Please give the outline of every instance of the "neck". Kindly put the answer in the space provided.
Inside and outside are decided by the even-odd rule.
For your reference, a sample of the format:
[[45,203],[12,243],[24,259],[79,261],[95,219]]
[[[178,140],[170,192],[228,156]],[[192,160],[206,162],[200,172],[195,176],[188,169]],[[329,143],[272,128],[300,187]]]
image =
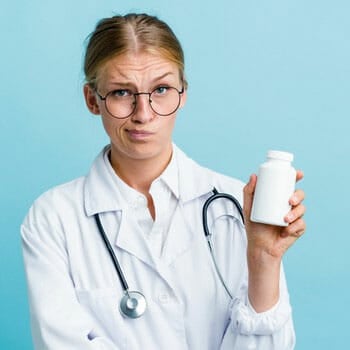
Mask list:
[[126,183],[131,187],[147,196],[149,195],[149,190],[152,183],[156,178],[160,176],[170,162],[172,154],[172,145],[170,145],[167,150],[160,155],[145,159],[135,159],[127,157],[115,150],[112,145],[110,156],[110,161],[113,168],[117,175]]

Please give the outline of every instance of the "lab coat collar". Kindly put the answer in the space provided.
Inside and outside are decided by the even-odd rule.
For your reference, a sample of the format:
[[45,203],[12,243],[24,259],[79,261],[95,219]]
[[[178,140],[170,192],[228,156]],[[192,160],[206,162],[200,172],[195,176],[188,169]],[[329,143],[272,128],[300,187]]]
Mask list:
[[[110,146],[106,146],[100,153],[95,160],[88,175],[85,180],[84,191],[84,202],[86,214],[89,216],[99,213],[121,210],[127,204],[120,191],[116,183],[115,174],[112,168],[107,166],[104,160],[104,154],[109,151]],[[184,203],[211,192],[214,186],[211,182],[207,172],[195,162],[187,156],[174,144],[173,147],[173,156],[175,159],[178,171],[178,182],[174,177],[167,174],[167,169],[164,174],[164,179],[177,198]],[[170,173],[173,174],[172,170]]]
[[209,193],[213,190],[214,184],[212,181],[212,177],[209,170],[202,167],[190,158],[176,146],[174,144],[174,152],[177,158],[178,169],[179,175],[179,191],[180,201],[183,203],[193,200],[199,197]]
[[[167,241],[164,247],[163,256],[163,263],[168,266],[180,255],[190,247],[193,241],[195,229],[201,223],[193,222],[194,218],[188,219],[192,215],[192,211],[186,212],[192,207],[183,206],[187,202],[209,193],[213,188],[210,173],[186,156],[180,149],[173,145],[173,152],[174,162],[170,162],[175,166],[167,172],[164,172],[163,180],[167,184],[179,201],[170,226]],[[116,181],[116,176],[111,166],[104,159],[105,152],[108,152],[109,148],[107,145],[94,162],[90,171],[86,178],[84,190],[86,215],[90,216],[99,213],[122,210],[121,215],[122,218],[118,234],[114,243],[120,248],[132,254],[150,266],[154,267],[157,263],[145,243],[144,234],[138,225],[131,219],[133,214],[127,201],[124,199]]]
[[115,174],[112,174],[110,169],[106,165],[104,158],[104,154],[109,151],[110,147],[108,144],[100,153],[95,160],[88,174],[85,179],[84,190],[84,203],[87,216],[91,216],[97,213],[100,213],[120,210],[126,204],[115,181]]
[[171,159],[168,165],[161,175],[160,174],[159,180],[163,182],[169,189],[172,192],[176,199],[180,198],[179,197],[179,190],[178,171],[178,167],[176,153],[177,151],[175,145],[173,145],[173,151]]

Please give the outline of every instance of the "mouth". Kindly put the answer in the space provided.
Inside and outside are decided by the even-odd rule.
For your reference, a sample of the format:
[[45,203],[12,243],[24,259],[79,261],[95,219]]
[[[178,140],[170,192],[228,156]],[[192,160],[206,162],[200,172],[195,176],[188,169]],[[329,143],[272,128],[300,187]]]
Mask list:
[[154,133],[154,132],[143,130],[131,129],[127,129],[125,130],[131,139],[138,140],[143,140],[148,138],[155,134]]

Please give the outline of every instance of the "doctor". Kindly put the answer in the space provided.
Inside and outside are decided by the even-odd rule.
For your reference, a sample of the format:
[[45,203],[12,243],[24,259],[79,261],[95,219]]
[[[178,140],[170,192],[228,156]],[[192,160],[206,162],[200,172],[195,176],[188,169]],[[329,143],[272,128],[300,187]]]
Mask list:
[[[177,110],[185,105],[187,84],[184,74],[184,58],[180,44],[170,28],[157,18],[143,14],[130,14],[101,20],[89,38],[84,65],[86,80],[83,93],[90,113],[100,116],[111,143],[100,152],[87,175],[48,191],[35,201],[21,227],[23,249],[28,285],[33,340],[36,349],[45,350],[79,349],[132,350],[148,349],[201,350],[230,349],[290,350],[294,348],[295,338],[287,288],[281,261],[286,251],[305,231],[303,193],[298,189],[290,200],[292,209],[284,220],[290,224],[284,228],[252,223],[248,220],[257,176],[252,175],[247,185],[204,168],[194,162],[171,142]],[[123,316],[118,307],[124,291],[96,223],[97,213],[107,237],[124,273],[130,289],[142,292],[147,302],[147,309],[141,317],[134,319]],[[219,200],[209,208],[209,225],[214,237],[217,264],[232,296],[228,295],[218,277],[203,233],[201,213],[204,202],[212,193],[213,187],[233,195],[244,203],[245,228],[237,211],[228,201]],[[296,181],[302,178],[302,173],[298,172]]]

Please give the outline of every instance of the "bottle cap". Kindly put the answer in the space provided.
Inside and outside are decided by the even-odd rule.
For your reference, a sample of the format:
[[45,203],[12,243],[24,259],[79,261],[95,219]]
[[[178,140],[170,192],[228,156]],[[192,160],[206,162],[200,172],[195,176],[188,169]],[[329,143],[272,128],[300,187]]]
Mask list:
[[269,158],[281,160],[292,162],[294,158],[294,155],[291,153],[282,151],[270,150],[269,150],[267,154],[267,158]]

